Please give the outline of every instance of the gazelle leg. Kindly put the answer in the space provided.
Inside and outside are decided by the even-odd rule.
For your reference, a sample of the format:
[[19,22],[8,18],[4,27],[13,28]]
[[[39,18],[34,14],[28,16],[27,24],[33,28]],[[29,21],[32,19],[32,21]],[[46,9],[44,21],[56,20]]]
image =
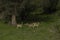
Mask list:
[[33,32],[36,32],[35,27],[34,25],[33,28]]

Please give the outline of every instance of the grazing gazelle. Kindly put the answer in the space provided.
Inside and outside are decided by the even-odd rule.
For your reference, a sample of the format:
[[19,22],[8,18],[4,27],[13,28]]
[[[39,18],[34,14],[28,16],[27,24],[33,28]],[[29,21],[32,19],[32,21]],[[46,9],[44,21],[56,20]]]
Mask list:
[[[28,26],[28,27],[32,27],[34,30],[36,26],[37,30],[40,23],[38,22],[34,22],[32,23],[29,24],[29,23],[24,24]],[[35,30],[34,31],[35,33]]]
[[22,24],[17,24],[17,29],[22,27]]
[[23,22],[19,23],[21,24],[17,24],[17,29],[20,28],[22,28],[23,24]]

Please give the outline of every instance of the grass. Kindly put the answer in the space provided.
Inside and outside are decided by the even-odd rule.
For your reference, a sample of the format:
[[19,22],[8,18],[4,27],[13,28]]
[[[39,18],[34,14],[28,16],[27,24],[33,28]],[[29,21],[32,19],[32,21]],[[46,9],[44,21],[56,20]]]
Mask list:
[[15,28],[17,27],[10,26],[6,24],[0,23],[0,40],[60,40],[58,33],[56,33],[55,29],[51,26],[54,26],[50,23],[41,23],[39,28],[38,28],[36,32],[33,32],[33,29],[23,26],[23,28],[17,29]]
[[[25,26],[24,26],[23,27],[18,29],[17,28],[10,25],[4,24],[3,23],[0,23],[0,40],[60,40],[60,27],[59,27],[60,26],[60,19],[56,19],[56,21],[55,22],[41,22],[41,23],[38,29],[35,29],[36,30],[36,32],[33,32],[33,29]],[[58,26],[59,28],[57,28]],[[59,29],[59,30],[58,30]]]

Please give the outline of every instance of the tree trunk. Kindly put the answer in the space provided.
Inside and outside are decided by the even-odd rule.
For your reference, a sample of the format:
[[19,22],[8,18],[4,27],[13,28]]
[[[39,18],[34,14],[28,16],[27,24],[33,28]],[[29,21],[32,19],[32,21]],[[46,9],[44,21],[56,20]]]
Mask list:
[[12,25],[15,26],[16,26],[16,16],[14,15],[12,15]]

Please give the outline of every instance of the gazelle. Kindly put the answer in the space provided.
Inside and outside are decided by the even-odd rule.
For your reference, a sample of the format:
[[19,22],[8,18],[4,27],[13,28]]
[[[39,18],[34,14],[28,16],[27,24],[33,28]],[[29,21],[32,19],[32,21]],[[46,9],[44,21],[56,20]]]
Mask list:
[[22,28],[23,24],[23,22],[19,23],[21,24],[17,24],[17,29],[20,28]]
[[[29,23],[24,24],[28,26],[28,27],[32,27],[34,30],[36,26],[37,30],[40,23],[38,22],[34,22],[32,23],[29,24]],[[35,33],[35,30],[34,31]]]
[[17,29],[22,27],[24,25],[20,24],[17,24]]

